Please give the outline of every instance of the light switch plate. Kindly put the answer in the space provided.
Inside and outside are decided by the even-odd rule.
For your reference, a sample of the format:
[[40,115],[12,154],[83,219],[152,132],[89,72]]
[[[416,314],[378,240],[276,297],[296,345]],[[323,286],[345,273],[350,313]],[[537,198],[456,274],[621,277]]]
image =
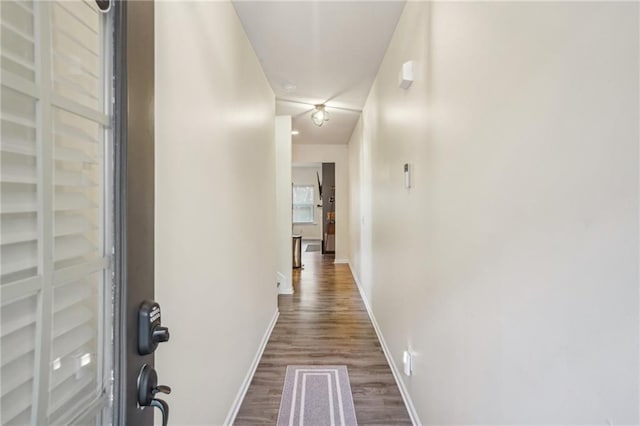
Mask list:
[[410,164],[406,163],[404,165],[404,185],[406,189],[410,189],[411,187],[411,168]]
[[407,376],[411,376],[412,372],[412,354],[408,351],[404,351],[403,356],[404,374]]
[[403,63],[399,75],[399,87],[406,90],[411,86],[414,80],[414,61],[408,61]]

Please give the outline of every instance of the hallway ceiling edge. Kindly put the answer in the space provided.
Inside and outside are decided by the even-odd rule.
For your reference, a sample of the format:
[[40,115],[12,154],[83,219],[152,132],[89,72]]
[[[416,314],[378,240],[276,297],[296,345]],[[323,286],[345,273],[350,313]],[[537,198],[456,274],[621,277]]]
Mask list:
[[[349,140],[365,102],[405,3],[401,1],[255,1],[233,0],[233,4],[241,22],[276,96],[276,115],[292,115],[294,129],[299,130],[299,135],[293,136],[293,143],[314,144],[346,144]],[[314,104],[326,104],[331,120],[319,128],[312,124],[310,114]]]

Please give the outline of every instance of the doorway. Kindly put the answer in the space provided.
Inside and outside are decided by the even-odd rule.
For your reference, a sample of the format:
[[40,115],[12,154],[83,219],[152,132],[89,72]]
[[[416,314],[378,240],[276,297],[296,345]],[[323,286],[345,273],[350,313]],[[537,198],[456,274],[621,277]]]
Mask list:
[[292,182],[292,226],[293,234],[302,236],[303,244],[315,241],[322,241],[323,227],[322,214],[323,216],[321,191],[323,177],[322,172],[322,163],[293,163],[291,176]]
[[336,236],[335,225],[336,200],[335,193],[335,163],[331,162],[319,163],[292,163],[292,226],[293,234],[302,236],[303,243],[302,251],[313,251],[317,249],[323,254],[335,254],[335,240]]
[[322,219],[323,225],[322,254],[335,254],[336,236],[335,216],[336,208],[336,196],[335,173],[335,163],[322,163],[323,184],[322,185]]

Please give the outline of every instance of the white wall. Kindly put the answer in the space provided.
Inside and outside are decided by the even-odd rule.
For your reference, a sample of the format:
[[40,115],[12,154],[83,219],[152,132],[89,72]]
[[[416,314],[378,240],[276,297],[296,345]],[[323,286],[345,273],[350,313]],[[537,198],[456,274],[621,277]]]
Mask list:
[[323,228],[322,208],[317,208],[322,202],[319,197],[318,184],[318,175],[322,183],[322,166],[294,166],[291,173],[293,185],[310,185],[314,187],[314,206],[316,206],[314,210],[314,224],[293,224],[293,230],[294,234],[302,235],[303,239],[311,239],[322,240],[322,226]]
[[277,308],[275,234],[275,198],[274,96],[231,4],[226,2],[156,2],[156,297],[163,309],[163,323],[170,327],[171,341],[157,350],[156,361],[161,383],[170,385],[174,392],[166,398],[171,407],[171,425],[223,424],[246,375],[264,334]]
[[279,285],[278,289],[280,294],[293,294],[292,277],[292,205],[292,193],[291,189],[292,173],[291,161],[292,153],[292,121],[291,116],[277,116],[275,124],[276,164],[276,203],[277,263],[277,281]]
[[336,206],[336,239],[335,262],[344,262],[348,261],[349,243],[349,198],[348,167],[349,163],[348,154],[348,146],[335,144],[322,145],[306,144],[293,144],[293,155],[292,159],[293,163],[314,163],[331,162],[335,163],[335,172],[336,192],[335,196]]
[[[638,424],[638,139],[638,15],[638,3],[408,2],[364,109],[360,128],[354,132],[350,148],[352,209],[351,230],[351,260],[397,365],[407,346],[416,354],[414,376],[402,378],[424,424],[610,424]],[[407,92],[397,87],[398,70],[407,59],[417,61],[416,81]],[[402,166],[406,161],[414,165],[413,189],[404,190]]]

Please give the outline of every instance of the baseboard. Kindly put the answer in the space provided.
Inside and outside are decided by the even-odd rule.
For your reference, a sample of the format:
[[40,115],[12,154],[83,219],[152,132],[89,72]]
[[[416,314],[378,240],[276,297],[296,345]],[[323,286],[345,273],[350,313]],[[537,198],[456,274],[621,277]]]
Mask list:
[[404,402],[410,416],[412,422],[414,426],[422,425],[417,412],[407,389],[402,379],[401,372],[394,361],[374,314],[359,279],[354,272],[354,270],[350,262],[348,262],[350,270],[362,299],[377,336],[381,344],[383,351],[399,389]]
[[[334,262],[334,264],[349,264],[349,260],[347,259],[335,259]],[[352,274],[353,276],[353,273]]]
[[225,420],[224,425],[231,426],[234,422],[244,398],[252,380],[268,341],[279,316],[279,311],[276,307],[276,311],[269,324],[247,374],[239,390],[237,395]]

